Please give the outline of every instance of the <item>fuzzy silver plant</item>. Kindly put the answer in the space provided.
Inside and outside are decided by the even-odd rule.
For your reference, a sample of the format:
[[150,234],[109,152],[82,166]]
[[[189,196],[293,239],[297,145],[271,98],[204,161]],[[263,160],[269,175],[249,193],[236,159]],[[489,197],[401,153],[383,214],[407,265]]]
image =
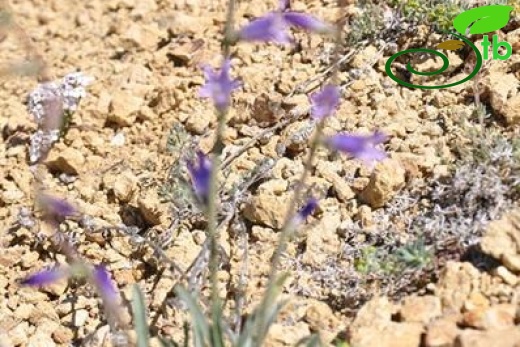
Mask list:
[[86,96],[86,87],[94,80],[80,72],[75,72],[67,75],[59,82],[47,82],[39,84],[29,95],[28,100],[28,109],[38,126],[38,130],[31,136],[29,153],[30,161],[33,164],[42,159],[48,152],[54,143],[59,139],[66,121],[77,109],[81,98]]

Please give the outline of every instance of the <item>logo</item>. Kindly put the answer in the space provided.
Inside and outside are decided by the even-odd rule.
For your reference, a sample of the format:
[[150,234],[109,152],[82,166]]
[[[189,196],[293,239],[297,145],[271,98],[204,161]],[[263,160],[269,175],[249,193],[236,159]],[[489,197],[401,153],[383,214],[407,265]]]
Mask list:
[[[401,51],[391,56],[386,62],[385,69],[389,77],[399,84],[412,88],[429,89],[435,89],[448,88],[468,81],[474,77],[479,71],[482,66],[483,60],[489,60],[489,47],[492,46],[492,59],[505,60],[509,58],[512,54],[512,46],[508,42],[500,41],[497,34],[493,35],[492,41],[485,35],[481,44],[483,49],[483,56],[474,43],[464,36],[469,30],[469,34],[483,34],[495,31],[505,27],[508,23],[511,11],[513,10],[513,6],[497,5],[490,5],[472,9],[459,14],[453,21],[453,26],[457,32],[449,32],[454,36],[460,40],[450,40],[442,42],[435,47],[438,49],[451,50],[457,50],[467,45],[473,50],[476,56],[476,63],[472,72],[465,78],[459,81],[445,85],[435,86],[426,86],[416,85],[399,79],[391,70],[391,65],[394,60],[405,54],[419,52],[426,53],[430,53],[441,58],[443,62],[443,66],[439,70],[428,72],[422,72],[415,70],[408,62],[406,68],[410,73],[423,76],[433,76],[443,73],[449,66],[448,57],[444,54],[433,49],[421,48],[417,48]],[[500,54],[499,47],[504,47],[503,53]]]

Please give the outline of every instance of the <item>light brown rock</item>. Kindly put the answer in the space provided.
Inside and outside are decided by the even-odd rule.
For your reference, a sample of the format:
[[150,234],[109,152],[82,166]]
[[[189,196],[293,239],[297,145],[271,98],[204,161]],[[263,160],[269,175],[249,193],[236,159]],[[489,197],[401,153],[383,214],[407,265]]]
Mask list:
[[132,23],[128,28],[122,35],[122,39],[126,46],[130,48],[134,47],[142,49],[156,49],[159,42],[164,34],[158,27],[156,24],[152,25],[151,24],[145,25],[141,23]]
[[498,305],[492,306],[486,309],[480,308],[464,313],[463,318],[463,322],[466,326],[482,330],[506,329],[514,325],[514,319],[516,311],[516,306],[509,304],[500,304]]
[[398,161],[391,159],[387,159],[377,165],[374,170],[370,178],[368,185],[360,195],[360,198],[374,208],[382,207],[393,198],[398,191],[404,187],[405,183],[405,172],[404,170]]
[[424,341],[425,347],[453,347],[455,342],[456,337],[458,336],[461,331],[457,325],[460,315],[452,313],[445,315],[438,319],[430,323],[427,327]]
[[495,112],[502,114],[509,124],[517,124],[520,120],[520,114],[518,110],[518,106],[520,103],[520,95],[516,92],[518,84],[518,80],[513,74],[502,71],[496,71],[502,67],[496,65],[491,70],[489,74],[487,86],[488,86],[490,94],[490,102],[492,107]]
[[341,330],[344,329],[344,325],[334,314],[331,308],[326,303],[316,300],[311,300],[306,310],[304,318],[305,322],[307,322],[311,331],[315,331],[320,332],[320,335],[325,343],[330,343]]
[[515,286],[518,282],[518,277],[510,271],[504,266],[500,266],[495,269],[494,274],[499,277],[506,283],[512,286]]
[[244,211],[245,217],[251,221],[257,223],[264,224],[276,229],[281,228],[286,214],[289,197],[285,195],[280,196],[263,194],[263,195],[253,197],[252,201],[247,205]]
[[382,327],[370,326],[362,327],[355,331],[350,340],[350,345],[358,347],[415,347],[420,346],[422,334],[424,330],[422,324],[416,323],[402,323],[390,322]]
[[403,321],[408,322],[416,322],[426,324],[432,320],[438,317],[442,314],[441,306],[441,302],[439,298],[435,296],[431,295],[425,296],[412,296],[405,298],[400,309],[400,316]]
[[506,330],[479,331],[471,330],[465,330],[461,332],[456,341],[455,347],[491,347],[489,346],[498,347],[517,347],[520,343],[520,329],[514,327]]
[[134,95],[130,92],[121,90],[115,92],[112,96],[112,98],[108,115],[108,120],[120,126],[130,126],[136,121],[138,113],[140,109],[144,102],[143,98]]
[[29,323],[25,321],[17,325],[13,329],[9,330],[7,334],[7,338],[10,339],[12,344],[16,346],[17,345],[21,345],[26,344],[29,338]]
[[67,174],[76,175],[81,172],[84,167],[86,161],[84,156],[81,151],[77,149],[68,147],[60,148],[60,146],[56,146],[56,148],[50,152],[49,156],[47,160],[47,164],[51,170],[55,170]]
[[131,171],[125,171],[118,175],[116,180],[113,183],[112,188],[117,199],[122,202],[129,202],[132,198],[134,194],[137,189],[137,184],[139,180],[137,178]]
[[299,322],[293,325],[286,325],[275,323],[270,327],[269,332],[265,341],[264,345],[269,347],[282,346],[293,346],[299,342],[302,339],[310,335],[310,331],[308,325],[302,322]]
[[56,344],[48,334],[43,333],[39,333],[30,337],[30,338],[27,344],[27,347],[52,347],[56,346]]
[[195,111],[193,112],[193,116],[187,118],[185,124],[187,130],[196,134],[202,135],[209,130],[208,129],[210,122],[215,118],[213,110],[204,109],[199,112]]
[[469,263],[466,262],[462,263],[448,261],[442,272],[438,283],[436,287],[436,294],[441,300],[444,309],[450,309],[454,311],[459,311],[463,306],[466,300],[473,291],[474,288],[478,288],[480,279],[479,271]]
[[519,124],[520,122],[520,94],[518,94],[510,99],[506,101],[506,102],[501,112],[505,119],[507,123],[507,124],[512,125]]
[[7,204],[11,205],[19,202],[24,198],[24,194],[17,186],[14,182],[6,180],[2,180],[0,183],[1,190],[0,195],[0,203]]
[[251,109],[253,119],[257,121],[257,123],[264,125],[271,125],[278,121],[282,114],[281,109],[281,98],[279,94],[275,93],[268,94],[266,93],[262,93],[256,96]]
[[153,225],[157,225],[162,224],[163,218],[167,217],[167,210],[165,206],[161,203],[156,193],[152,191],[149,191],[138,199],[138,207],[143,216],[147,222]]
[[377,327],[383,327],[390,323],[392,318],[392,315],[396,313],[397,309],[394,304],[389,301],[387,297],[376,297],[371,300],[361,307],[357,314],[355,319],[348,328],[349,332],[353,334],[362,327],[372,326]]
[[320,160],[316,167],[316,171],[325,179],[332,184],[332,186],[338,197],[341,201],[345,202],[355,197],[355,193],[348,183],[346,179],[340,176],[337,172],[339,166],[327,161]]
[[74,336],[73,332],[69,329],[63,326],[59,326],[52,334],[52,337],[56,343],[61,344],[67,344],[71,342]]
[[482,238],[481,245],[483,252],[492,256],[497,259],[502,261],[505,266],[510,270],[514,272],[520,272],[520,256],[518,253],[520,249],[520,209],[516,209],[503,216],[500,220],[494,221],[489,224],[485,233]]
[[338,236],[336,232],[341,223],[341,216],[339,211],[326,211],[320,218],[318,222],[312,224],[305,230],[306,240],[306,248],[302,258],[302,263],[309,265],[318,267],[322,264],[329,258],[338,254],[341,246]]

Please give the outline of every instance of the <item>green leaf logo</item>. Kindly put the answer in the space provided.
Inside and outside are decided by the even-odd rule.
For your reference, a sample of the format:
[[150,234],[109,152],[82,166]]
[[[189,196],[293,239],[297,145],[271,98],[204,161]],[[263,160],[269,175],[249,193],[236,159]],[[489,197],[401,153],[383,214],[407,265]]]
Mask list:
[[490,5],[472,9],[464,12],[459,15],[454,19],[453,24],[456,30],[463,35],[465,35],[466,29],[471,26],[470,30],[470,34],[481,34],[491,32],[502,28],[507,25],[510,17],[510,13],[513,9],[513,6],[497,5]]

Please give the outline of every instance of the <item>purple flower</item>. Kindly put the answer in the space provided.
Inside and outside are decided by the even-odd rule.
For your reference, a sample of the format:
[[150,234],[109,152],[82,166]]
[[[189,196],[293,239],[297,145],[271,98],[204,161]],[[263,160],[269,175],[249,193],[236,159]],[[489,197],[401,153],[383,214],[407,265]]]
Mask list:
[[328,34],[333,32],[333,28],[328,24],[320,20],[313,16],[307,14],[295,12],[283,12],[283,17],[286,23],[292,27],[296,27],[311,32],[322,34]]
[[294,42],[287,32],[287,28],[294,27],[312,32],[326,34],[334,32],[333,27],[311,15],[289,11],[290,5],[289,0],[281,0],[278,11],[270,12],[264,16],[257,19],[244,26],[238,33],[238,39],[245,41],[253,41],[272,42],[285,44]]
[[364,135],[338,134],[327,138],[325,141],[328,145],[334,149],[348,154],[357,159],[362,160],[365,164],[371,168],[373,168],[375,162],[385,159],[387,155],[384,151],[376,148],[373,146],[383,143],[387,140],[387,136],[379,131],[377,131],[370,135],[362,136]]
[[318,200],[314,198],[310,198],[306,203],[297,213],[294,217],[292,222],[294,227],[304,222],[306,219],[308,217],[315,211],[318,206]]
[[300,210],[298,214],[302,220],[304,220],[313,213],[318,206],[318,200],[315,198],[310,198],[307,202]]
[[187,165],[192,181],[193,188],[196,194],[202,202],[207,203],[209,198],[210,184],[212,165],[211,161],[205,154],[198,150],[197,154],[197,158],[198,162],[188,162]]
[[204,98],[210,98],[214,101],[215,106],[220,112],[224,112],[230,104],[231,94],[234,90],[240,87],[241,83],[236,79],[230,79],[230,71],[231,63],[229,59],[225,59],[222,66],[221,70],[217,72],[208,66],[204,66],[204,73],[206,81],[205,85],[199,90],[199,95]]
[[245,41],[252,41],[273,42],[283,44],[292,43],[292,40],[286,31],[288,29],[288,25],[282,14],[276,12],[272,12],[262,17],[255,20],[243,27],[238,34],[239,39]]
[[321,91],[314,93],[310,96],[311,104],[311,114],[314,119],[319,119],[319,120],[332,115],[338,107],[340,99],[340,91],[338,87],[330,84],[323,87]]
[[49,270],[44,270],[28,277],[21,281],[21,285],[34,286],[39,286],[37,287],[48,285],[53,283],[61,279],[69,276],[69,272],[65,269],[57,267]]
[[114,303],[118,298],[118,293],[116,287],[112,283],[108,272],[103,265],[98,265],[94,267],[93,276],[93,281],[94,281],[98,291],[103,298],[106,302]]
[[59,198],[44,193],[40,193],[38,197],[38,202],[40,206],[48,216],[53,218],[58,217],[63,218],[74,215],[76,212],[76,210],[70,203],[63,199]]

